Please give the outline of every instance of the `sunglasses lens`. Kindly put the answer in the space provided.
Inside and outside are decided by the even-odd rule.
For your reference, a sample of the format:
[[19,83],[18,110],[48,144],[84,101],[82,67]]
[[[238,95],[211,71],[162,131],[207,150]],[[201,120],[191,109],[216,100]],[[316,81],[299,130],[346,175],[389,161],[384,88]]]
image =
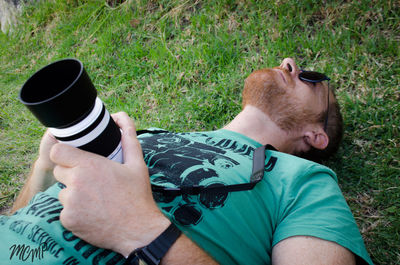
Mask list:
[[308,71],[304,71],[299,74],[300,81],[301,80],[302,80],[310,82],[321,82],[325,80],[329,80],[329,78],[324,74],[318,72]]

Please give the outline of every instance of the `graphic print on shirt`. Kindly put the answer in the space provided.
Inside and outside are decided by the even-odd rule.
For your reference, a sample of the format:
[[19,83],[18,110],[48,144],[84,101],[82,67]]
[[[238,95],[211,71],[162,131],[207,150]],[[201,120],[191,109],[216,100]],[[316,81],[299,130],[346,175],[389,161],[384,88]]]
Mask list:
[[[239,162],[228,156],[228,151],[236,153],[249,158],[254,150],[253,147],[246,145],[238,145],[237,142],[227,139],[221,139],[216,141],[208,135],[200,133],[191,133],[189,137],[197,137],[200,141],[190,140],[184,137],[186,133],[174,134],[173,132],[149,137],[140,138],[145,161],[148,166],[153,185],[154,184],[171,187],[193,186],[198,185],[210,187],[227,185],[222,176],[228,176],[234,172]],[[196,195],[169,196],[158,193],[153,193],[155,200],[159,203],[164,203],[162,209],[172,215],[176,222],[181,225],[188,226],[197,225],[202,219],[204,210],[213,210],[224,206],[229,196],[229,192],[216,192]]]
[[[96,247],[79,238],[69,231],[63,228],[59,229],[61,226],[59,218],[61,212],[63,208],[57,197],[41,192],[35,196],[27,207],[21,208],[13,216],[0,216],[0,228],[2,235],[6,235],[14,239],[10,241],[4,240],[0,242],[0,250],[5,252],[0,254],[0,264],[19,264],[23,263],[32,264],[82,264],[81,261],[84,260],[91,264],[104,264],[111,265],[122,264],[125,260],[123,256],[118,253]],[[57,183],[58,188],[65,188],[63,184]],[[6,255],[8,263],[1,259]]]

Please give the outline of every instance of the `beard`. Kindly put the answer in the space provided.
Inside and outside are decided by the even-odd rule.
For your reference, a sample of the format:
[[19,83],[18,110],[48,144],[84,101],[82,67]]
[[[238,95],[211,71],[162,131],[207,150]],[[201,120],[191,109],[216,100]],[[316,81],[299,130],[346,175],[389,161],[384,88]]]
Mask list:
[[288,85],[285,87],[280,86],[275,78],[280,78],[278,73],[271,69],[263,69],[254,72],[245,80],[245,84],[243,92],[243,108],[247,105],[251,105],[256,107],[268,115],[271,120],[284,131],[288,132],[301,129],[304,125],[318,120],[318,116],[309,109],[303,106],[304,104],[293,94],[289,94],[288,91],[294,87],[294,83],[292,79],[287,78]]

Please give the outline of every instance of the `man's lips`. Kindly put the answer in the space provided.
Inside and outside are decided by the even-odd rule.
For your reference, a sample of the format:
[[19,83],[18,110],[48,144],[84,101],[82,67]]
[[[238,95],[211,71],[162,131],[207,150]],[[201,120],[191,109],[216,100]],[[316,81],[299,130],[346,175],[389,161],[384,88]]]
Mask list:
[[288,85],[290,81],[290,75],[288,71],[284,68],[278,67],[274,67],[274,70],[278,71],[278,72],[282,79],[286,86],[287,85]]
[[281,77],[283,81],[287,86],[287,83],[288,85],[287,80],[285,76],[285,73],[283,69],[279,67],[274,68],[279,72],[279,74]]

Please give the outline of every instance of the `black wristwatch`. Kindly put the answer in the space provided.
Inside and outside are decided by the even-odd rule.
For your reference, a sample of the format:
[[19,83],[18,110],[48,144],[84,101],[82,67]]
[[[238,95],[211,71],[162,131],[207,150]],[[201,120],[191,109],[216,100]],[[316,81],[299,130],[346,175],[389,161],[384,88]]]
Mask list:
[[181,234],[181,232],[172,222],[171,225],[160,235],[148,245],[144,247],[136,249],[128,256],[126,262],[125,260],[125,265],[137,265],[141,264],[154,265],[158,265],[169,249],[178,238]]

